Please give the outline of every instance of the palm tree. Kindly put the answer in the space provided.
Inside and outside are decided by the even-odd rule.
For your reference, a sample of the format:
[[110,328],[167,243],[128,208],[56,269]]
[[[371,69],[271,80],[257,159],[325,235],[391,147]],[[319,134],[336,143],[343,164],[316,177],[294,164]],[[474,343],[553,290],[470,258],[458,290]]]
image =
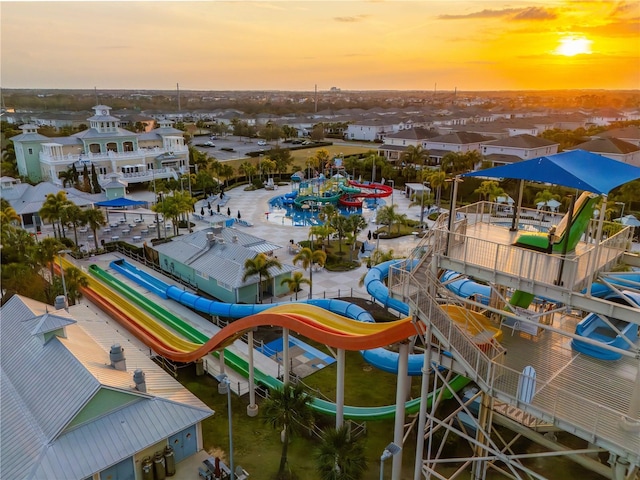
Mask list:
[[65,279],[65,283],[67,291],[67,297],[70,305],[75,305],[78,300],[82,297],[81,288],[85,288],[88,287],[89,283],[87,278],[81,270],[74,266],[70,266],[64,270]]
[[298,292],[301,291],[301,286],[305,283],[311,287],[311,281],[308,279],[303,277],[303,274],[300,272],[294,272],[292,277],[288,278],[284,278],[279,285],[284,285],[286,284],[289,288],[290,292],[296,293],[296,301],[298,298]]
[[38,243],[33,253],[33,259],[39,267],[43,268],[48,266],[50,270],[50,276],[51,282],[54,277],[54,261],[57,254],[64,246],[57,238],[47,237]]
[[287,452],[290,436],[298,432],[304,427],[310,427],[313,422],[312,412],[310,406],[312,397],[305,393],[301,383],[294,386],[286,382],[282,388],[274,389],[270,389],[269,397],[264,402],[262,408],[262,415],[265,423],[272,426],[275,429],[281,429],[282,433],[282,450],[280,463],[277,478],[282,479],[288,477],[285,471],[287,463]]
[[309,269],[309,281],[310,291],[309,296],[312,297],[312,268],[314,263],[324,266],[327,256],[325,252],[321,250],[317,250],[313,251],[310,248],[306,247],[302,249],[295,255],[293,259],[293,263],[295,266],[299,262],[301,262],[303,269]]
[[350,234],[351,243],[350,254],[350,260],[352,260],[352,256],[353,252],[357,245],[357,236],[367,225],[366,221],[362,215],[350,215],[348,218],[348,230]]
[[75,204],[71,203],[63,209],[61,218],[61,222],[67,224],[71,224],[73,228],[74,234],[75,245],[77,246],[78,244],[77,227],[85,223],[84,216],[82,209]]
[[316,464],[322,480],[360,480],[367,469],[367,464],[364,445],[363,443],[351,437],[349,428],[346,424],[337,429],[331,427],[324,432],[320,446],[316,454]]
[[443,170],[439,170],[432,173],[428,176],[428,181],[431,186],[431,188],[436,190],[436,204],[439,210],[441,203],[441,194],[442,188],[446,183],[446,174]]
[[91,230],[92,230],[94,238],[95,248],[96,252],[98,249],[98,237],[97,230],[106,223],[106,221],[102,210],[98,208],[93,208],[87,210],[83,212],[84,220]]
[[500,196],[505,194],[504,189],[502,189],[496,181],[483,181],[480,186],[474,190],[474,193],[478,193],[483,200],[483,198],[491,202],[495,201],[496,198]]
[[398,226],[398,234],[400,231],[400,224],[407,224],[407,218],[406,214],[401,214],[397,213],[395,209],[396,205],[388,205],[390,206],[385,206],[379,209],[377,216],[378,222],[388,226],[388,234],[391,235],[392,226],[397,223]]
[[57,231],[60,237],[64,236],[64,227],[60,221],[65,207],[71,203],[67,198],[65,190],[62,190],[55,194],[51,193],[47,195],[46,199],[39,211],[39,215],[43,220],[51,222],[54,228],[54,237],[55,235],[55,230],[57,223],[55,222],[60,222],[61,230]]
[[6,238],[12,234],[15,230],[17,225],[20,221],[20,217],[15,210],[10,204],[3,199],[2,210],[0,210],[0,244],[6,244]]
[[282,269],[282,264],[277,259],[269,257],[265,253],[260,253],[253,258],[247,259],[244,264],[244,269],[243,282],[253,275],[258,275],[259,279],[258,286],[258,303],[261,303],[263,290],[263,278],[265,282],[272,278],[271,270],[275,268]]
[[338,237],[339,253],[342,254],[342,241],[345,236],[350,230],[350,226],[347,217],[340,215],[334,215],[331,219],[329,223],[337,235]]
[[421,173],[422,171],[426,160],[427,160],[429,152],[420,145],[417,146],[413,145],[409,145],[403,154],[402,158],[406,163],[414,166],[414,172],[416,165],[421,165]]

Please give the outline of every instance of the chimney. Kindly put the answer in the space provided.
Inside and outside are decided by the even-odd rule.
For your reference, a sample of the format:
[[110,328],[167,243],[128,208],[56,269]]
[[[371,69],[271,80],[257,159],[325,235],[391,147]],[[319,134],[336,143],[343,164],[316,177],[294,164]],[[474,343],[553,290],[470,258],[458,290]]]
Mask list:
[[141,391],[139,392],[145,393],[147,392],[146,385],[145,376],[144,372],[140,369],[136,369],[134,372],[133,377],[133,382],[134,380],[136,390]]
[[111,366],[117,370],[126,371],[126,360],[124,356],[124,350],[119,344],[115,344],[111,346],[109,357],[110,355],[110,362]]

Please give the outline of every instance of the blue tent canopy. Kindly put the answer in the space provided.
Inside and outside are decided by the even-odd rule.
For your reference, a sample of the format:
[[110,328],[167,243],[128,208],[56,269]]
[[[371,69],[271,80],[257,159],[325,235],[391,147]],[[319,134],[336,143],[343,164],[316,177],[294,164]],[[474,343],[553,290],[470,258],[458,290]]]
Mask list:
[[134,206],[139,206],[146,205],[147,202],[143,201],[137,201],[125,198],[126,197],[122,197],[110,200],[101,202],[97,202],[95,205],[99,207],[118,208],[122,208]]
[[612,189],[629,182],[640,178],[640,168],[593,153],[581,150],[574,150],[548,156],[544,156],[507,165],[474,172],[462,175],[466,177],[480,177],[517,179],[550,183],[578,189],[600,194],[608,194]]

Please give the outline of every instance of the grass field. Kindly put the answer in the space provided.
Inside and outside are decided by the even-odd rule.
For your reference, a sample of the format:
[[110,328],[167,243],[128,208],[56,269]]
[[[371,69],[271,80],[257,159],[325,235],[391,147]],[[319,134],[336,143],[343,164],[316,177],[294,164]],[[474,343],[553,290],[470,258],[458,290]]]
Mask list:
[[[251,418],[246,415],[247,395],[240,398],[232,395],[234,463],[243,467],[255,478],[270,479],[278,468],[281,451],[280,434],[263,423],[261,416]],[[346,352],[346,381],[345,404],[363,406],[387,405],[395,403],[396,376],[374,369],[364,361],[358,352]],[[209,376],[197,377],[190,368],[182,370],[179,379],[187,388],[216,411],[215,415],[203,422],[204,449],[225,459],[229,444],[227,414],[227,397],[217,393],[217,382]],[[379,479],[379,458],[385,446],[393,440],[393,420],[380,421],[370,421],[366,423],[367,433],[365,437],[366,453],[369,466],[365,480]],[[319,480],[312,454],[318,446],[317,437],[294,437],[289,449],[289,464],[292,471],[296,473],[299,479]],[[335,400],[336,365],[334,364],[304,379],[307,385],[320,391],[330,399]],[[402,478],[412,478],[415,453],[415,435],[411,434],[404,451],[403,470]],[[335,418],[323,416],[316,419],[316,423],[325,426],[335,426]],[[419,381],[415,378],[412,383],[412,395],[419,395]],[[326,352],[326,347],[304,340]],[[388,460],[386,467],[390,476],[391,464]]]

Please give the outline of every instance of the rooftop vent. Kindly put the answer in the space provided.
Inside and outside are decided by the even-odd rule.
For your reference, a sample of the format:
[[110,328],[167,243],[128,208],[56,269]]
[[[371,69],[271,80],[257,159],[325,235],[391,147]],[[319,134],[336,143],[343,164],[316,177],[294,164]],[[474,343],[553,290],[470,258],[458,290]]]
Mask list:
[[146,393],[147,389],[146,388],[146,383],[145,376],[144,372],[140,369],[136,369],[134,372],[133,377],[133,382],[134,380],[136,390],[137,390],[143,393]]
[[55,310],[59,310],[62,309],[67,308],[67,306],[66,297],[63,295],[59,295],[55,297],[54,306]]
[[109,357],[110,355],[110,360],[111,366],[117,370],[126,371],[126,360],[124,356],[124,350],[119,344],[115,344],[111,346]]
[[208,232],[206,233],[207,241],[211,243],[212,242],[215,240],[215,234],[212,232]]
[[238,237],[237,235],[233,235],[232,239],[233,243],[238,243]]

